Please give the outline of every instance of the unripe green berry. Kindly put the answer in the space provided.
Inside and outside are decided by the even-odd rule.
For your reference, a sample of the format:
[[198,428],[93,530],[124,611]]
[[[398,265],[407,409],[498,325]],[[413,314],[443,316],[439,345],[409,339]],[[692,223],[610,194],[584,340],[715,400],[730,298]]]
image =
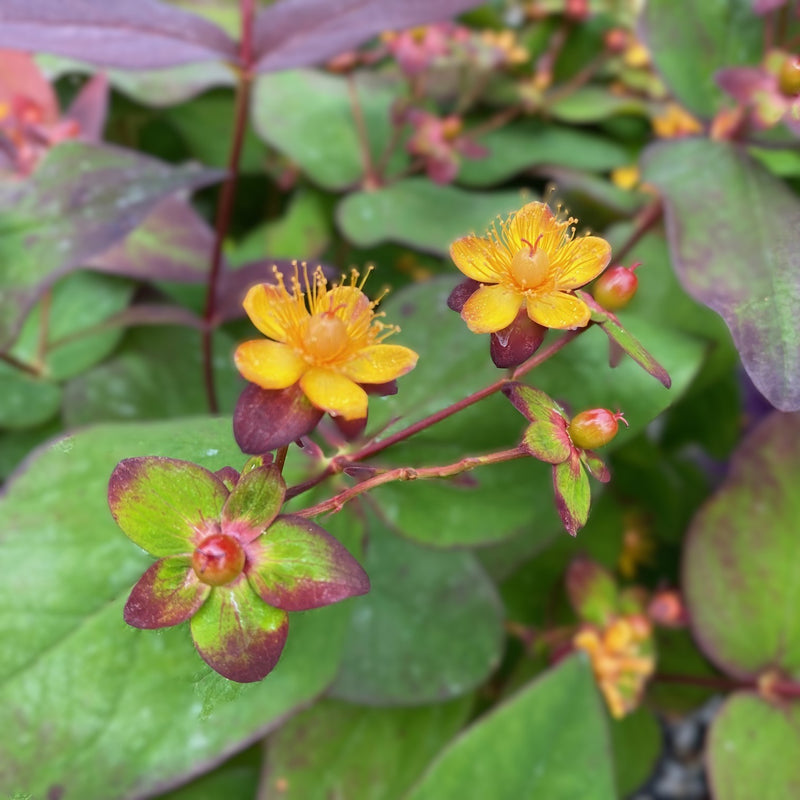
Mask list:
[[781,92],[786,96],[792,97],[800,94],[800,58],[796,55],[790,55],[783,60],[778,75],[778,85]]
[[573,417],[568,426],[568,432],[573,444],[580,449],[593,450],[609,443],[616,436],[618,429],[618,421],[627,422],[621,412],[614,413],[606,409],[598,408],[583,411]]
[[245,564],[245,553],[240,543],[231,536],[219,532],[206,537],[199,545],[192,556],[192,566],[200,581],[212,586],[219,586],[229,583],[241,574]]
[[639,263],[631,267],[617,266],[613,267],[600,276],[595,284],[593,294],[598,303],[606,309],[612,311],[618,310],[627,306],[634,296],[638,287],[638,279],[634,272]]

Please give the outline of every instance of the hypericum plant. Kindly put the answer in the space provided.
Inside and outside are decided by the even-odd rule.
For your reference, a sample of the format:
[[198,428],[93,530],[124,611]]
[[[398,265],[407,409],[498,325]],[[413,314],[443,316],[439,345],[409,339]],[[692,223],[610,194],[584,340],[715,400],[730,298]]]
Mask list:
[[[452,476],[484,465],[530,456],[552,464],[556,504],[566,530],[574,536],[589,518],[590,492],[584,467],[602,483],[610,479],[609,471],[593,449],[611,441],[623,414],[600,409],[585,411],[572,418],[544,392],[518,382],[527,372],[563,347],[590,324],[591,316],[602,311],[592,299],[573,291],[601,273],[610,259],[610,244],[596,236],[575,237],[574,219],[559,220],[543,202],[532,202],[508,218],[489,238],[466,237],[452,244],[453,261],[470,279],[460,313],[474,333],[490,332],[498,338],[514,355],[508,377],[391,436],[340,448],[315,477],[287,491],[280,473],[293,440],[322,461],[322,450],[308,439],[326,411],[348,439],[357,442],[367,423],[368,390],[382,394],[396,392],[395,380],[415,367],[418,354],[405,346],[383,343],[400,329],[385,323],[363,291],[364,281],[356,270],[330,287],[322,269],[295,265],[288,287],[281,271],[274,267],[274,283],[254,285],[246,294],[243,308],[267,339],[242,342],[233,355],[238,369],[252,384],[242,393],[234,417],[234,435],[243,451],[257,454],[240,475],[230,467],[216,475],[197,465],[160,458],[127,459],[116,467],[108,490],[113,517],[133,541],[160,558],[140,579],[126,605],[125,618],[132,625],[149,629],[189,621],[197,650],[210,666],[232,680],[251,681],[264,677],[276,664],[287,635],[287,612],[314,608],[368,591],[368,579],[356,562],[327,532],[305,519],[340,508],[352,498],[391,481]],[[466,457],[450,465],[383,469],[364,460],[501,389],[531,423],[514,449]],[[295,497],[337,473],[359,471],[362,480],[309,507],[276,518],[285,497]],[[539,328],[572,329],[539,357],[535,353],[543,339],[519,338],[518,316],[523,315]]]

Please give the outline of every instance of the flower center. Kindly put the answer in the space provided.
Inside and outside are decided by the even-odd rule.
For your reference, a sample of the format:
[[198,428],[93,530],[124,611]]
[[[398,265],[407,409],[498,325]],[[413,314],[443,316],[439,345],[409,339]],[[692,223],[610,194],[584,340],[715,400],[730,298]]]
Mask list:
[[511,276],[522,290],[532,289],[542,284],[548,276],[550,268],[550,259],[545,251],[537,248],[538,238],[536,243],[532,245],[526,240],[521,240],[529,246],[519,251],[513,256],[510,266],[510,272]]
[[320,362],[329,362],[339,355],[348,343],[349,338],[346,324],[331,312],[325,312],[310,316],[305,322],[302,340],[305,353],[314,360]]
[[212,586],[219,586],[229,583],[242,572],[245,562],[245,552],[237,540],[225,534],[219,533],[206,537],[196,549],[192,557],[192,566],[200,581]]

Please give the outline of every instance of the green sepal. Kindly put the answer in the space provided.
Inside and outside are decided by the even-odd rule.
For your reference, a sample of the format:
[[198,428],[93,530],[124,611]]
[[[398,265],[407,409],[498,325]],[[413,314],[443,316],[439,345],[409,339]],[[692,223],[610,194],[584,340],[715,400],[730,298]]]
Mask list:
[[579,455],[584,466],[591,476],[602,483],[606,483],[610,481],[611,475],[609,470],[603,459],[598,456],[594,451],[588,450],[583,450]]
[[223,508],[221,517],[222,527],[226,534],[233,535],[244,543],[251,541],[264,532],[278,514],[283,503],[286,487],[279,468],[275,465],[256,466],[250,469],[246,466]]
[[210,521],[217,520],[229,494],[223,482],[207,469],[191,462],[161,457],[150,456],[125,459],[117,464],[109,480],[108,499],[112,515],[125,534],[135,543],[153,555],[159,557],[192,553],[198,537],[207,534]]
[[531,455],[539,460],[552,464],[558,464],[568,459],[574,448],[567,432],[565,420],[555,412],[551,412],[552,416],[551,421],[546,423],[535,421],[525,430],[522,440],[522,444]]
[[283,650],[288,633],[288,616],[286,612],[266,605],[243,576],[234,583],[213,588],[208,598],[191,620],[191,634],[199,654],[210,667],[228,679],[239,682],[253,682],[263,679],[276,665]]
[[584,470],[577,452],[573,452],[569,459],[553,467],[553,482],[555,494],[556,506],[565,528],[570,535],[575,536],[577,532],[587,522],[591,499],[588,478]]
[[530,421],[553,425],[554,413],[566,420],[566,414],[563,408],[544,392],[521,383],[511,383],[503,388],[503,392],[518,411]]

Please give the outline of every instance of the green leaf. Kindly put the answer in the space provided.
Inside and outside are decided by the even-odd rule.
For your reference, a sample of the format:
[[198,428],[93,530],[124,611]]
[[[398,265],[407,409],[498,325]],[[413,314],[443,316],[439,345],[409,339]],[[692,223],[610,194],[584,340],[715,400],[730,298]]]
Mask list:
[[759,63],[763,50],[763,18],[755,15],[751,0],[712,0],[687,6],[684,13],[676,14],[673,0],[649,0],[644,8],[641,28],[645,42],[655,65],[671,92],[691,111],[698,115],[709,118],[722,106],[725,95],[713,79],[720,68]]
[[467,717],[472,701],[470,696],[446,703],[405,709],[374,709],[332,701],[323,701],[295,717],[269,738],[265,776],[258,800],[329,800],[332,796],[351,800],[375,800],[401,797],[437,753],[459,729]]
[[46,331],[42,374],[54,381],[60,381],[81,373],[107,356],[115,347],[123,333],[121,326],[92,330],[126,307],[133,293],[134,287],[129,281],[88,272],[78,272],[56,283],[49,296],[44,298],[27,317],[11,353],[25,363],[37,363],[42,343],[42,330]]
[[591,499],[589,481],[577,454],[573,454],[568,460],[553,466],[553,483],[557,508],[563,524],[569,534],[575,536],[580,528],[584,526],[588,518]]
[[372,191],[353,192],[344,198],[337,207],[336,218],[341,231],[356,246],[369,247],[388,241],[405,244],[426,252],[446,254],[452,241],[471,232],[483,233],[498,214],[504,215],[521,207],[526,200],[516,191],[489,193],[467,192],[456,187],[436,184],[421,176],[398,181],[386,187]]
[[753,431],[735,453],[727,479],[693,521],[684,553],[684,588],[693,629],[703,650],[718,666],[738,677],[754,677],[769,668],[779,668],[792,675],[800,676],[800,619],[796,614],[795,586],[800,582],[800,546],[796,533],[796,522],[800,514],[800,498],[796,489],[800,474],[800,456],[795,445],[800,432],[800,415],[772,414]]
[[339,541],[318,525],[306,519],[292,515],[286,515],[278,518],[263,535],[253,542],[248,551],[250,562],[247,569],[248,578],[256,591],[266,603],[290,611],[301,611],[321,607],[353,596],[368,593],[370,586],[369,578],[359,564]]
[[641,787],[652,775],[663,749],[663,734],[657,718],[649,709],[640,708],[618,720],[610,719],[610,732],[613,745],[615,769],[619,793],[619,797],[628,797]]
[[[68,382],[65,388],[63,414],[66,424],[71,427],[104,420],[148,419],[206,413],[208,404],[203,380],[201,338],[200,332],[189,328],[154,326],[130,330],[116,354],[110,359]],[[230,357],[235,344],[229,335],[218,331],[214,338],[214,363],[218,384],[220,406],[222,410],[232,410],[243,385]]]
[[192,637],[200,655],[214,670],[230,680],[247,683],[260,681],[274,669],[282,653],[288,634],[288,614],[265,603],[258,595],[247,580],[242,578],[230,584],[213,587],[208,598],[191,618],[190,624]]
[[0,392],[0,427],[16,430],[28,429],[46,422],[55,416],[61,404],[62,396],[62,388],[47,379],[36,377],[13,367],[0,360],[0,384],[3,388]]
[[411,705],[440,701],[464,694],[480,684],[497,665],[502,651],[502,613],[495,589],[472,554],[465,552],[437,552],[422,548],[395,536],[377,519],[371,517],[368,530],[369,537],[364,565],[372,584],[371,593],[359,600],[352,618],[342,668],[331,691],[336,698],[374,705]]
[[488,148],[489,154],[482,159],[463,159],[457,181],[467,186],[485,187],[504,182],[523,170],[540,165],[553,164],[594,171],[605,171],[630,162],[631,158],[625,149],[609,139],[570,127],[544,123],[539,120],[525,120],[505,126],[480,137],[477,141]]
[[108,248],[136,227],[158,201],[177,190],[195,188],[219,180],[221,173],[191,165],[175,168],[136,153],[115,148],[72,141],[53,147],[28,181],[3,186],[0,193],[0,262],[5,265],[0,275],[0,349],[11,343],[25,314],[37,297],[53,280]]
[[616,613],[618,604],[618,588],[615,580],[610,571],[590,558],[579,556],[570,563],[566,576],[566,589],[573,609],[581,620],[603,627],[608,623],[610,617]]
[[616,115],[633,114],[647,115],[647,103],[633,96],[613,94],[608,89],[598,86],[585,86],[572,91],[555,101],[547,104],[548,113],[558,120],[575,125],[600,122]]
[[610,748],[603,710],[588,666],[581,658],[573,657],[560,663],[478,721],[442,753],[405,800],[439,800],[452,797],[490,797],[494,800],[518,800],[522,798],[546,798],[550,800],[613,800],[617,798],[612,771]]
[[664,194],[670,244],[675,270],[689,294],[721,315],[728,326],[745,368],[756,386],[774,406],[785,411],[800,410],[800,337],[796,323],[800,310],[800,201],[785,183],[775,178],[734,144],[698,139],[662,143],[649,151],[645,167],[645,178],[658,186]]
[[112,515],[125,534],[134,542],[148,552],[158,557],[184,554],[192,551],[195,532],[206,530],[207,521],[218,520],[229,491],[214,474],[195,463],[160,457],[136,457],[124,459],[116,466],[109,480],[108,497]]
[[261,770],[261,745],[255,745],[214,770],[171,792],[158,796],[159,800],[214,800],[227,797],[245,800],[256,797],[259,783],[259,774]]
[[[260,76],[256,81],[253,96],[253,121],[256,131],[262,139],[295,162],[311,180],[327,190],[339,191],[357,183],[364,177],[364,157],[355,120],[348,80],[353,81],[368,137],[372,159],[378,159],[392,136],[391,109],[400,92],[399,84],[389,82],[374,74],[360,73],[349,78],[314,70],[297,69]],[[403,154],[392,162],[393,171],[402,169],[408,158]]]
[[792,800],[797,794],[797,788],[800,783],[800,764],[795,756],[800,746],[800,705],[795,701],[779,705],[770,704],[753,693],[738,692],[729,698],[714,720],[709,733],[706,756],[711,786],[716,800],[750,800],[756,796],[761,800]]
[[65,795],[94,800],[149,794],[206,769],[237,748],[280,724],[291,712],[308,703],[326,687],[337,671],[348,612],[342,605],[292,617],[292,632],[280,663],[264,682],[245,686],[233,684],[214,673],[198,658],[185,625],[157,632],[132,630],[122,619],[123,605],[132,585],[151,561],[121,533],[108,512],[106,490],[109,475],[119,459],[140,454],[168,453],[215,470],[229,464],[240,465],[242,457],[232,440],[229,418],[200,418],[159,423],[100,426],[60,440],[29,461],[25,470],[12,479],[0,503],[3,526],[0,556],[5,564],[25,564],[24,568],[8,570],[0,588],[0,637],[15,645],[0,649],[0,725],[16,734],[4,740],[0,794],[22,791],[44,798],[57,785]]

